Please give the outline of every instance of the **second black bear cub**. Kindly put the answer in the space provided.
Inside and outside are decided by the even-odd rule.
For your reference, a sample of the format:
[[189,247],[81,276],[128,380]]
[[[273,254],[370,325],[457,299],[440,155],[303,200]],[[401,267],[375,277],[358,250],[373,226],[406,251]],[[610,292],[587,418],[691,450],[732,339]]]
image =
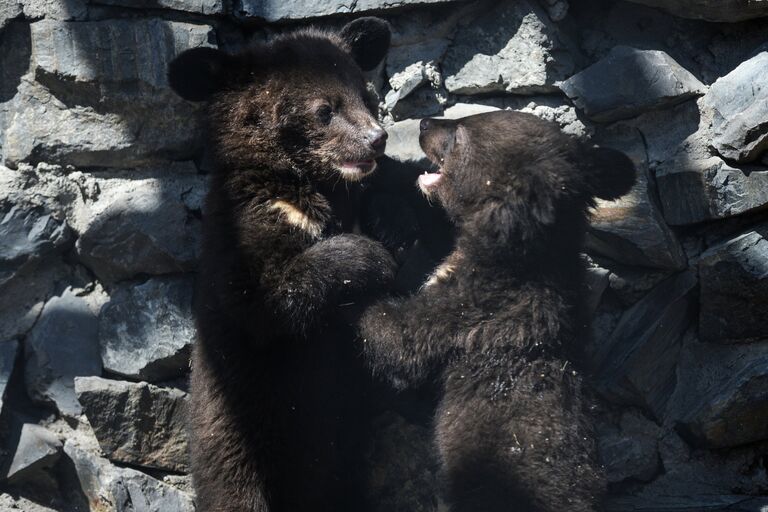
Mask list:
[[447,500],[453,511],[492,512],[510,511],[594,511],[605,486],[595,456],[595,444],[577,363],[581,345],[578,312],[583,273],[580,251],[594,197],[615,199],[629,191],[634,182],[634,168],[628,157],[614,150],[588,147],[562,134],[557,126],[528,114],[501,111],[454,120],[423,119],[420,144],[439,171],[420,176],[419,185],[425,193],[438,199],[457,226],[456,247],[416,295],[404,300],[391,299],[371,307],[362,318],[361,328],[366,355],[374,370],[402,387],[437,377],[444,388],[436,416],[435,435],[445,479]]

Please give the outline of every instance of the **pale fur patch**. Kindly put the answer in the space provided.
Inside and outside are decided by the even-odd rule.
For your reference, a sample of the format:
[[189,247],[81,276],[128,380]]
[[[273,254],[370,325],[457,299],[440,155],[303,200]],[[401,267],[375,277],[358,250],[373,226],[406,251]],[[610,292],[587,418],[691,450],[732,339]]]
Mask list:
[[291,203],[283,200],[276,200],[271,203],[270,208],[279,212],[281,219],[293,226],[300,229],[316,238],[320,236],[322,232],[323,226],[321,222],[310,218],[307,214]]
[[446,261],[437,267],[427,280],[423,286],[426,287],[434,285],[440,282],[443,282],[449,279],[454,273],[456,269],[455,265],[451,263]]

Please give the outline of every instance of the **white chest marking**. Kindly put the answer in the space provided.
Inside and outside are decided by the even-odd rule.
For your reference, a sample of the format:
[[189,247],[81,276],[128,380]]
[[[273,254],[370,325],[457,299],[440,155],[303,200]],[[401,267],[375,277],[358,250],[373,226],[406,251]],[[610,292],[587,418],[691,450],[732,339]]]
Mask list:
[[269,208],[278,212],[282,220],[316,238],[321,235],[323,227],[319,221],[312,219],[305,213],[293,204],[283,200],[276,200],[271,203]]

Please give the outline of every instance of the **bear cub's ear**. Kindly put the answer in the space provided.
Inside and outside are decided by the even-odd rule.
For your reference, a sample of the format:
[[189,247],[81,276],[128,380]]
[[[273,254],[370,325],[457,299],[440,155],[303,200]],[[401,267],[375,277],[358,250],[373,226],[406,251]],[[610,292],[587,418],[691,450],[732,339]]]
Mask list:
[[633,162],[623,153],[614,149],[595,147],[585,149],[585,160],[587,164],[586,172],[589,176],[588,188],[590,193],[599,198],[607,200],[615,200],[628,193],[635,184],[636,174]]
[[207,101],[211,95],[220,90],[224,85],[234,58],[220,50],[204,47],[186,50],[178,56],[169,64],[168,75],[169,84],[176,93],[183,98],[190,101]]
[[384,58],[389,48],[391,36],[390,26],[385,20],[375,17],[363,17],[350,22],[341,29],[340,36],[349,45],[351,56],[364,72],[374,69]]

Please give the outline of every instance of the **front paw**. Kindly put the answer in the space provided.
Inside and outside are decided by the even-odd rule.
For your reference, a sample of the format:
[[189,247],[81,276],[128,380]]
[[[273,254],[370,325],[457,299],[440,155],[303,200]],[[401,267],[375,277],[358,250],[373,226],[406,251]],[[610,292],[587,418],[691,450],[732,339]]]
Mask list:
[[379,243],[365,237],[354,235],[341,235],[329,240],[329,242],[334,241],[338,246],[341,259],[339,269],[338,277],[341,281],[345,295],[356,295],[362,293],[373,295],[389,286],[394,280],[397,268],[395,261],[389,252]]

